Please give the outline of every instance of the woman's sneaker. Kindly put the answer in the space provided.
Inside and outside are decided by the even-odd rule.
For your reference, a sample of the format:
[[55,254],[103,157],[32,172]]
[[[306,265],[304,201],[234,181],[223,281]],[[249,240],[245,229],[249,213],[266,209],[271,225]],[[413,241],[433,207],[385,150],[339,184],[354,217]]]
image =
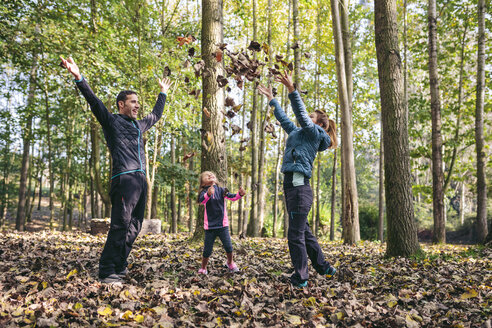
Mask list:
[[307,280],[305,281],[297,284],[293,284],[294,287],[300,289],[305,288],[303,287],[307,287],[308,283]]
[[198,271],[198,275],[199,274],[207,275],[208,273],[207,269],[200,268]]
[[239,271],[238,267],[237,266],[233,261],[231,264],[226,264],[227,267],[229,272],[231,273],[235,273]]
[[333,267],[330,266],[325,273],[325,276],[328,278],[332,278],[335,274],[337,270]]

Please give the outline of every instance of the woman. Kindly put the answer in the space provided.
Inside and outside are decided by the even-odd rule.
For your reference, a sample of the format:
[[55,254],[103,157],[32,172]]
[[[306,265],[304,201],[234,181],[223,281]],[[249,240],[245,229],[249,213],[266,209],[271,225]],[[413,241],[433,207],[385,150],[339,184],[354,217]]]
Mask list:
[[307,258],[309,257],[315,270],[319,273],[332,277],[337,270],[324,260],[324,256],[315,236],[311,232],[307,218],[313,202],[313,194],[309,182],[312,173],[313,163],[318,151],[323,151],[329,148],[337,148],[336,126],[334,121],[328,118],[323,111],[317,110],[308,115],[299,93],[295,88],[291,76],[286,72],[276,77],[276,81],[281,83],[288,89],[290,101],[295,115],[300,125],[299,129],[287,116],[273,95],[271,87],[258,86],[258,91],[269,99],[269,105],[274,107],[274,115],[288,135],[281,171],[284,175],[284,193],[289,214],[288,244],[292,262],[295,271],[291,278],[291,283],[296,287],[301,288],[307,286],[308,274]]

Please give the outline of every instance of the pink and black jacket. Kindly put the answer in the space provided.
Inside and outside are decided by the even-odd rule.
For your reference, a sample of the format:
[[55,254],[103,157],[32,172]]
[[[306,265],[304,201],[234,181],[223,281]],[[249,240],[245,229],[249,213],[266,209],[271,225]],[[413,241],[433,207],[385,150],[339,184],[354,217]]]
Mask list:
[[204,230],[216,229],[225,227],[229,226],[227,211],[225,203],[226,199],[233,201],[239,200],[241,197],[239,193],[235,194],[229,193],[227,189],[214,185],[214,193],[211,197],[207,193],[209,186],[204,187],[200,193],[199,198],[199,203],[205,205],[204,220]]

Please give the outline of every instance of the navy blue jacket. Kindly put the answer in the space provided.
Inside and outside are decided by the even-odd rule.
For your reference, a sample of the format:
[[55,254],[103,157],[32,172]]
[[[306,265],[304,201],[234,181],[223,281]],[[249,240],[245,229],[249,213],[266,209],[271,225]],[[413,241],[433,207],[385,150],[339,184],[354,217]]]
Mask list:
[[207,230],[212,229],[216,229],[229,226],[229,224],[225,202],[226,199],[233,201],[239,200],[241,197],[239,193],[236,194],[230,193],[224,188],[214,185],[214,194],[209,197],[207,193],[209,186],[205,186],[200,193],[198,201],[205,206],[204,217],[204,229]]
[[301,127],[297,127],[288,117],[275,98],[270,101],[269,105],[274,107],[274,115],[281,124],[282,127],[288,135],[281,171],[282,173],[289,172],[298,172],[309,178],[312,176],[313,163],[318,151],[323,151],[329,148],[331,144],[331,140],[329,136],[323,128],[313,122],[307,113],[301,98],[297,90],[289,94],[289,98],[295,115]]
[[94,94],[84,77],[83,77],[81,81],[76,81],[77,86],[89,104],[93,113],[102,127],[106,142],[112,157],[112,178],[122,174],[140,171],[145,173],[146,161],[142,134],[149,129],[161,118],[166,99],[166,94],[160,93],[152,112],[141,120],[134,120],[123,114],[114,114],[110,113],[100,99]]

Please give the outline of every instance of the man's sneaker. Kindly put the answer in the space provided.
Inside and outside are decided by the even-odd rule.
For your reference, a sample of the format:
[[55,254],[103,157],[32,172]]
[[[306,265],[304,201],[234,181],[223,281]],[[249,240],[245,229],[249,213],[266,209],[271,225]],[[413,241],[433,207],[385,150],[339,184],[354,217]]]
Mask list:
[[302,288],[307,287],[308,284],[307,280],[305,281],[297,284],[293,284],[294,287],[297,288],[301,289]]
[[110,276],[103,278],[99,278],[99,280],[101,283],[110,284],[115,283],[119,283],[123,282],[121,278],[116,274],[111,274]]
[[128,269],[126,268],[120,272],[116,273],[116,275],[120,277],[122,279],[123,279],[127,276],[128,272]]
[[333,267],[330,266],[325,273],[325,276],[328,278],[330,278],[334,276],[337,270]]
[[229,272],[232,273],[240,272],[239,271],[239,270],[237,266],[233,261],[231,264],[226,264],[227,267]]
[[198,275],[199,274],[207,275],[208,273],[207,269],[200,268],[198,271]]

